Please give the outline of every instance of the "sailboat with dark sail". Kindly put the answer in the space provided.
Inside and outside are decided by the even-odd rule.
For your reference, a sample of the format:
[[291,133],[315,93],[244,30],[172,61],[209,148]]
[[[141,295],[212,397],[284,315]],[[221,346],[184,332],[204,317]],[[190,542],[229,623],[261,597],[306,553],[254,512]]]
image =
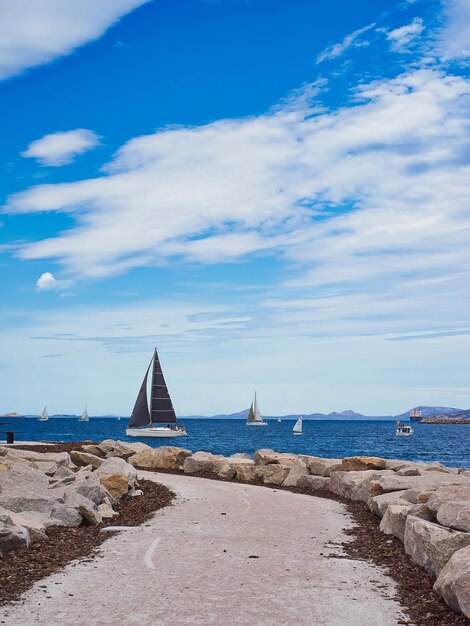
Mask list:
[[[161,438],[187,436],[186,427],[177,425],[177,419],[160,364],[156,348],[154,354],[148,367],[133,409],[130,420],[126,429],[126,435],[132,437]],[[148,376],[152,365],[151,396],[150,411],[147,396],[147,390]]]

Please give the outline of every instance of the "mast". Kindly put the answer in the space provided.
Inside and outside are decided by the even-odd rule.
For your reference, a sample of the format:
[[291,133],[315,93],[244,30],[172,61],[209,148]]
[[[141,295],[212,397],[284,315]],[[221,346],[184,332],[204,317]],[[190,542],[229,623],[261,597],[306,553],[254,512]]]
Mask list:
[[164,377],[159,359],[157,349],[155,349],[153,360],[152,382],[151,391],[150,420],[152,424],[159,423],[176,424],[177,419]]
[[147,383],[150,366],[154,358],[153,356],[148,367],[140,389],[127,428],[143,426],[148,426],[151,424],[147,396]]

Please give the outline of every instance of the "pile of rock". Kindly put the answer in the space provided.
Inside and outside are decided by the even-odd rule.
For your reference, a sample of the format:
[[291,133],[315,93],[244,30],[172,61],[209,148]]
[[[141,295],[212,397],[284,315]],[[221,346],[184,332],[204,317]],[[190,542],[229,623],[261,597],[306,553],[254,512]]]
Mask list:
[[[113,506],[124,496],[138,494],[135,468],[118,455],[112,455],[117,445],[110,446],[104,442],[94,450],[95,454],[77,452],[41,453],[14,448],[0,447],[0,557],[12,550],[27,547],[33,542],[47,539],[46,529],[52,526],[64,526],[77,527],[83,524],[94,525],[116,516]],[[140,444],[123,444],[129,456],[137,452]]]
[[264,449],[256,451],[252,460],[247,454],[237,454],[227,457],[201,452],[192,453],[188,450],[167,446],[153,449],[145,445],[139,452],[128,457],[128,462],[136,466],[153,469],[180,470],[187,474],[208,475],[227,480],[237,479],[242,481],[301,488],[313,491],[325,490],[348,499],[362,501],[381,519],[380,528],[384,533],[394,535],[403,542],[405,551],[413,560],[436,578],[434,589],[452,607],[470,617],[470,470],[446,467],[439,463],[426,463],[391,460],[375,457],[354,457],[339,459],[330,459],[305,455],[286,454]]

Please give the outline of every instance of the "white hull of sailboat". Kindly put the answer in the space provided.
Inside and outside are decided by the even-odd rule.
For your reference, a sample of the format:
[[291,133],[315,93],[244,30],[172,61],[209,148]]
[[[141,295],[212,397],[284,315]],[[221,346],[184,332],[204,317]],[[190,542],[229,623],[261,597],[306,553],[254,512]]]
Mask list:
[[293,434],[296,436],[302,436],[303,433],[301,432],[294,432]]
[[47,422],[49,418],[39,418],[38,421],[43,422]]
[[89,422],[89,419],[82,419],[80,417],[78,421],[81,422]]
[[247,422],[246,425],[251,426],[268,426],[268,422],[261,421],[263,422]]
[[166,427],[150,427],[146,428],[126,428],[126,435],[130,437],[149,438],[163,438],[178,437],[187,436],[188,433],[186,431],[179,428],[173,429]]

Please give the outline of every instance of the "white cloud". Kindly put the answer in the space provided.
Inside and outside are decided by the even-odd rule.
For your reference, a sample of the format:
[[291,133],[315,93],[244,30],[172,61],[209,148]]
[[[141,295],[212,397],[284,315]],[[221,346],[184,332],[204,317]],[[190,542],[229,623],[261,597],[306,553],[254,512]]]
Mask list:
[[331,60],[336,58],[343,54],[347,49],[354,45],[355,46],[367,45],[366,42],[362,42],[358,39],[360,35],[374,27],[376,23],[374,23],[353,32],[344,37],[342,41],[326,48],[317,56],[316,63],[318,64],[326,60]]
[[470,81],[431,70],[410,71],[393,80],[381,80],[357,90],[355,105],[335,111],[311,115],[311,107],[301,98],[297,110],[292,104],[257,118],[221,121],[201,127],[168,130],[131,140],[122,147],[102,177],[77,182],[37,186],[9,198],[6,212],[64,211],[76,215],[76,227],[53,238],[22,245],[17,253],[24,259],[57,259],[71,275],[94,277],[120,273],[132,267],[166,263],[169,258],[210,263],[235,260],[250,254],[281,254],[302,268],[295,281],[300,286],[337,284],[370,286],[399,283],[411,274],[418,280],[457,275],[465,266],[464,228],[468,226],[467,180],[470,168],[465,164],[466,102],[470,92]]
[[95,147],[99,142],[99,137],[93,131],[85,129],[78,129],[69,131],[52,133],[30,143],[28,147],[20,156],[26,157],[35,158],[43,165],[50,166],[61,166],[72,162],[76,156],[85,152]]
[[423,32],[424,28],[423,21],[421,18],[414,18],[411,23],[408,24],[393,30],[387,33],[387,38],[391,43],[392,49],[397,52],[406,52],[410,43]]
[[55,0],[3,0],[0,4],[0,80],[11,77],[29,68],[47,63],[58,57],[68,54],[78,47],[101,36],[109,27],[123,16],[150,0]]
[[470,56],[470,3],[466,0],[445,0],[444,5],[444,11],[445,25],[439,34],[439,50],[445,60],[453,59],[464,60],[468,60]]
[[45,272],[40,276],[36,282],[36,287],[37,291],[63,291],[69,289],[73,283],[69,280],[60,280],[56,279],[54,275],[49,272]]

